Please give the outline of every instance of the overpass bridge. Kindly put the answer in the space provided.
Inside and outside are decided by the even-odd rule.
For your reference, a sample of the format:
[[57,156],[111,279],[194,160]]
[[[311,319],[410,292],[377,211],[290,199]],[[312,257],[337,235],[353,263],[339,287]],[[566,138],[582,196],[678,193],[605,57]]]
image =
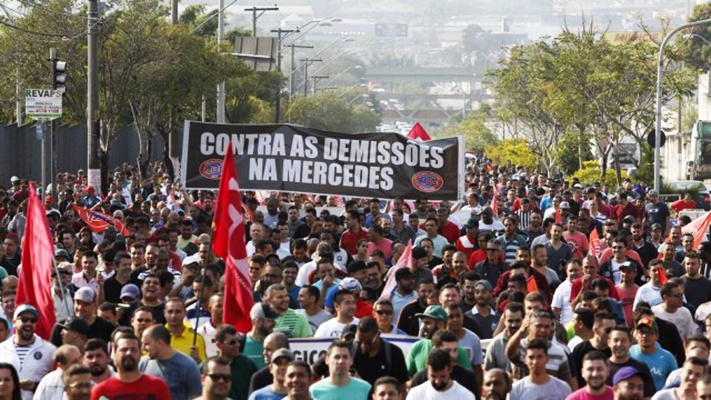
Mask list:
[[467,82],[474,83],[483,81],[485,70],[478,68],[439,67],[375,67],[366,69],[364,76],[367,80],[382,83],[394,83],[417,82],[423,83],[442,82]]

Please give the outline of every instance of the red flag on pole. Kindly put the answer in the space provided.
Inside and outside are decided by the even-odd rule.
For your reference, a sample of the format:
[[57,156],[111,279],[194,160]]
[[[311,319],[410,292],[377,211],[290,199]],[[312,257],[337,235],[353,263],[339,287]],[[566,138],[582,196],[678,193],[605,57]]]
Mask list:
[[534,292],[538,292],[539,290],[537,284],[533,275],[530,275],[526,281],[527,285],[527,292],[529,293]]
[[25,232],[22,242],[21,270],[16,297],[16,305],[28,304],[33,306],[41,313],[36,326],[36,334],[44,339],[49,340],[53,327],[57,321],[51,291],[51,273],[53,266],[54,247],[46,215],[46,211],[36,193],[35,185],[31,181],[29,189],[30,193],[27,206]]
[[214,218],[213,252],[225,261],[225,287],[223,323],[233,325],[239,331],[245,333],[251,330],[250,312],[253,305],[253,289],[249,275],[245,237],[244,216],[231,142],[229,142],[222,167],[222,172]]
[[661,266],[657,266],[657,273],[659,276],[660,284],[663,285],[667,283],[668,282],[668,278],[664,269],[663,266],[659,265]]
[[403,268],[414,269],[414,261],[412,257],[412,241],[408,239],[408,243],[403,253],[396,264],[388,271],[385,285],[382,292],[380,299],[384,299],[391,300],[393,291],[397,285],[395,277],[397,270]]
[[420,124],[421,123],[417,122],[410,131],[407,136],[412,139],[423,141],[427,141],[431,140],[431,138],[425,130]]
[[601,253],[601,244],[599,236],[597,229],[593,228],[591,234],[590,232],[589,241],[590,245],[589,247],[589,251],[590,255],[592,255],[598,258],[600,258],[599,257]]

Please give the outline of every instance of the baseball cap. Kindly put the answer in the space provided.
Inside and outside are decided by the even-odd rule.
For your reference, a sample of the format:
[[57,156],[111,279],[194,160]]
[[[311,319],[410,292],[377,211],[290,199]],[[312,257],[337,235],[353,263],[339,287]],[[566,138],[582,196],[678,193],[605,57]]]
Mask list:
[[471,218],[467,220],[467,221],[464,225],[465,228],[478,228],[479,224],[478,220],[474,219],[475,218]]
[[87,192],[95,192],[95,188],[92,186],[87,186],[86,189]]
[[417,246],[419,247],[414,247],[412,250],[412,255],[413,259],[419,259],[427,257],[427,252],[424,248]]
[[342,280],[338,287],[341,290],[347,290],[353,292],[359,293],[362,289],[361,285],[355,278],[351,277],[347,277]]
[[563,203],[562,201],[559,207],[562,209],[570,209],[570,207],[569,203],[564,201]]
[[88,335],[89,331],[89,326],[86,320],[80,317],[72,316],[66,321],[62,324],[57,324],[62,328],[79,333],[84,335]]
[[140,292],[138,286],[134,284],[127,284],[121,289],[120,296],[119,298],[122,299],[126,297],[128,297],[134,300],[138,299],[140,295]]
[[635,219],[634,218],[632,215],[628,215],[624,217],[623,221],[627,222],[631,222],[633,223]]
[[638,328],[641,326],[646,326],[652,329],[656,332],[658,332],[658,328],[655,320],[651,317],[646,316],[646,317],[641,318],[637,323],[635,327]]
[[273,362],[278,359],[282,357],[286,357],[289,361],[293,361],[294,360],[294,356],[292,352],[288,349],[284,348],[282,348],[273,352],[271,358],[271,362]]
[[647,196],[658,196],[658,192],[655,190],[654,189],[650,190],[647,194]]
[[619,267],[620,270],[625,269],[632,270],[633,268],[631,262],[627,261],[622,263],[621,263]]
[[83,287],[78,290],[77,291],[74,296],[74,300],[78,300],[93,303],[96,299],[94,290],[89,287]]
[[480,280],[476,282],[474,287],[475,289],[480,288],[491,291],[493,290],[492,285],[486,280]]
[[53,201],[53,200],[52,196],[45,196],[44,201],[46,203],[52,203]]
[[652,231],[657,230],[661,230],[663,229],[662,225],[658,223],[655,223],[651,225],[651,229]]
[[12,182],[17,182],[21,180],[16,176],[12,176],[10,180]]
[[35,318],[39,318],[40,317],[40,313],[39,312],[36,308],[31,305],[27,304],[22,304],[16,308],[13,317],[13,319],[17,319],[22,313],[28,312],[32,313],[35,317]]
[[258,319],[262,319],[273,320],[279,317],[278,313],[272,309],[270,305],[262,302],[254,304],[250,312],[250,318],[254,320]]
[[621,382],[630,378],[636,375],[643,375],[642,372],[631,366],[627,366],[619,369],[615,374],[612,381],[614,386]]
[[357,325],[353,324],[346,326],[343,330],[341,334],[341,338],[344,339],[348,339],[349,337],[353,339],[354,339],[357,331]]
[[54,257],[63,257],[68,260],[70,259],[70,256],[67,250],[63,249],[56,249],[54,253]]
[[418,318],[426,317],[447,322],[448,318],[445,309],[440,306],[432,305],[427,307],[424,313],[417,313],[415,316]]

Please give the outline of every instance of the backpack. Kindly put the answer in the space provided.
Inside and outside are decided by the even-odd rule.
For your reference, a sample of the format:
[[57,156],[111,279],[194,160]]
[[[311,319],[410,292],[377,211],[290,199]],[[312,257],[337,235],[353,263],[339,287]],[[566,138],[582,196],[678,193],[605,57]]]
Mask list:
[[[381,338],[385,352],[386,358],[386,364],[388,371],[392,371],[392,347],[391,349],[392,344],[385,340]],[[354,357],[358,350],[359,346],[359,342],[357,340],[353,340],[351,347],[351,353]]]

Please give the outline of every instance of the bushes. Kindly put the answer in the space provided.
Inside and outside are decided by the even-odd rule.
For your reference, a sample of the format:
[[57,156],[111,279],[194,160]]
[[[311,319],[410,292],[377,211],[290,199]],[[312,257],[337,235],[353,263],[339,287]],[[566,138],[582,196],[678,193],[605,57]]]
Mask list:
[[[583,164],[583,169],[579,170],[572,175],[573,178],[578,178],[583,185],[591,185],[597,182],[604,184],[608,184],[613,191],[617,188],[617,182],[616,173],[614,168],[608,168],[605,175],[604,179],[601,180],[601,170],[598,161],[585,161]],[[622,179],[626,179],[627,175],[626,171],[622,171]]]

